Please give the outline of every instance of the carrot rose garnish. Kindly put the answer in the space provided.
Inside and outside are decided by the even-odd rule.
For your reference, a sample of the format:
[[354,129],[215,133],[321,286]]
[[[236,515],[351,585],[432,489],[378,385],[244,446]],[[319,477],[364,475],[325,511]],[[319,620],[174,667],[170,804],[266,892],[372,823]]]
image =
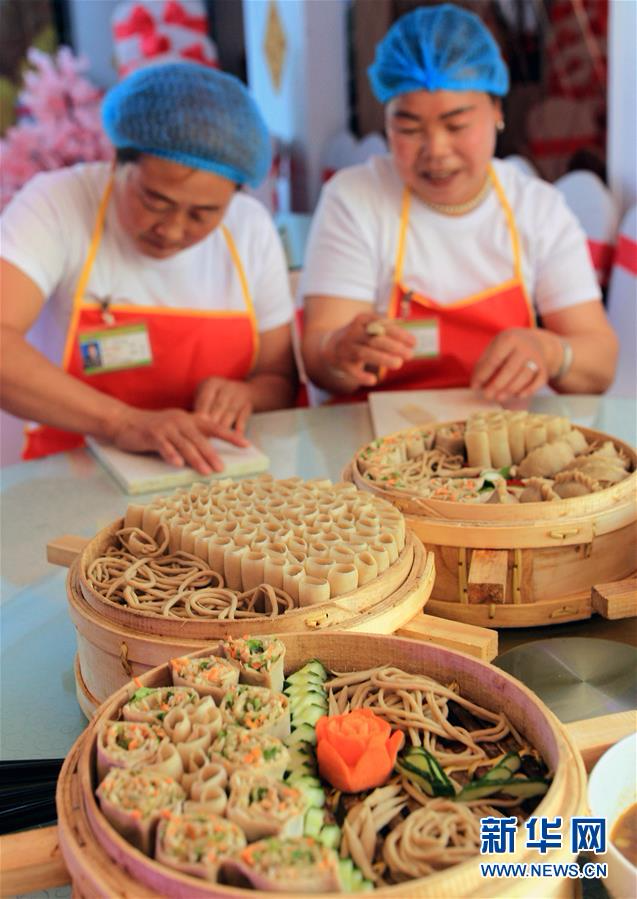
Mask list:
[[404,737],[401,731],[395,731],[392,735],[390,725],[367,708],[362,708],[337,716],[323,716],[317,721],[316,728],[318,765],[321,775],[336,788],[346,793],[355,793],[379,786],[387,781],[393,769],[397,754],[403,744]]

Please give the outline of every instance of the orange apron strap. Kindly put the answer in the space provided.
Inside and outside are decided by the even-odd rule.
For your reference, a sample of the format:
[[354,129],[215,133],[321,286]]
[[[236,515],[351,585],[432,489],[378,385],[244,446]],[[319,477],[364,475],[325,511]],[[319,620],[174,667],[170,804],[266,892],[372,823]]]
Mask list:
[[489,175],[505,215],[512,245],[514,265],[514,277],[519,283],[523,292],[529,314],[531,326],[536,326],[536,318],[533,304],[527,290],[522,271],[521,258],[521,252],[519,234],[512,210],[505,193],[493,167],[489,166]]
[[88,281],[101,240],[107,210],[114,182],[115,168],[115,163],[113,163],[109,179],[102,195],[87,256],[78,280],[73,298],[72,309],[66,337],[62,360],[62,370],[67,371],[73,347],[73,342],[77,328],[81,305]]
[[259,347],[259,335],[253,303],[244,268],[233,238],[229,230],[225,225],[221,225],[221,230],[227,244],[232,259],[238,275],[243,295],[247,313],[251,324],[253,340],[253,352],[251,366],[252,369],[258,357]]
[[397,247],[394,265],[394,274],[392,294],[388,310],[388,318],[392,319],[398,317],[399,291],[397,288],[401,281],[405,256],[407,231],[409,219],[410,202],[411,196],[409,189],[406,186],[403,191]]
[[[529,315],[530,322],[534,326],[536,322],[535,312],[525,284],[522,272],[519,234],[512,210],[493,166],[489,166],[489,174],[505,216],[512,244],[514,276],[511,283],[518,281],[522,289]],[[394,268],[394,287],[388,311],[388,318],[396,318],[398,314],[399,294],[397,287],[401,281],[405,255],[410,203],[410,190],[405,186],[403,193],[398,240]],[[460,301],[464,305],[473,301],[486,298],[492,291],[487,290]]]

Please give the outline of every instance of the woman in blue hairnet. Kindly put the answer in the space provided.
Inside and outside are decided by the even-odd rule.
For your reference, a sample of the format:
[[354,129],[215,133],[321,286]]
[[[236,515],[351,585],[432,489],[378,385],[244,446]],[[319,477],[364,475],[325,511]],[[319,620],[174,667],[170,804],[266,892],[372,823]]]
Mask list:
[[362,399],[368,390],[472,386],[498,402],[531,394],[547,383],[564,392],[601,392],[612,382],[617,340],[606,319],[583,233],[555,189],[539,179],[528,177],[493,156],[497,132],[504,127],[501,99],[508,90],[508,73],[494,39],[478,17],[451,4],[419,8],[398,20],[379,44],[369,74],[376,97],[385,104],[387,134],[391,155],[339,172],[324,188],[310,235],[304,283],[305,302],[303,352],[309,379],[333,394]]
[[237,190],[241,184],[259,184],[270,165],[270,140],[264,123],[246,88],[234,77],[191,63],[169,63],[139,70],[107,93],[102,111],[105,128],[117,151],[117,166],[95,162],[36,176],[12,202],[2,217],[2,405],[12,413],[41,424],[28,432],[25,459],[79,446],[87,433],[130,451],[156,451],[174,465],[188,464],[205,474],[222,467],[208,437],[219,436],[240,445],[249,412],[283,407],[293,400],[294,380],[290,333],[292,311],[284,254],[269,215],[259,203]]

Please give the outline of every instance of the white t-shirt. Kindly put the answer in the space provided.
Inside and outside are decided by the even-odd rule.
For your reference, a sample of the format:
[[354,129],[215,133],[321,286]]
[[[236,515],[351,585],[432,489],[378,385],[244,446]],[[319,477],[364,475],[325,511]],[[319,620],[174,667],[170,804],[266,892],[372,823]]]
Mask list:
[[[2,214],[0,255],[27,274],[39,287],[48,301],[29,339],[54,363],[60,365],[74,293],[90,244],[99,203],[110,173],[109,163],[90,163],[35,176],[13,200]],[[86,296],[98,298],[109,297],[113,303],[213,310],[246,310],[245,302],[237,272],[224,237],[219,227],[197,244],[167,259],[157,260],[139,253],[121,227],[114,201],[109,203],[103,234],[87,286]],[[246,276],[260,333],[290,322],[293,312],[284,253],[276,230],[267,210],[257,201],[239,192],[232,199],[223,221],[233,237]],[[122,166],[117,167],[114,190],[122,190],[125,172]]]
[[[324,188],[310,233],[302,289],[304,295],[327,295],[372,302],[380,315],[386,313],[390,299],[399,231],[403,186],[390,156],[380,156],[337,173]],[[510,235],[500,201],[494,190],[477,209],[459,218],[436,213],[412,195],[402,280],[406,287],[441,304],[448,304],[504,282],[513,277],[513,255]],[[513,212],[520,239],[523,279],[540,315],[600,297],[600,292],[588,252],[584,233],[560,195],[552,186],[538,178],[531,178],[504,161],[494,160],[494,168]]]

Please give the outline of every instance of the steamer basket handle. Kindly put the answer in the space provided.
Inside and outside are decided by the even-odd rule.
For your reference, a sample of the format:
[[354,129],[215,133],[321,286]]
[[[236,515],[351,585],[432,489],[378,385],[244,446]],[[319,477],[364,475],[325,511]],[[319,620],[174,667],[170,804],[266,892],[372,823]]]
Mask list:
[[0,866],[1,896],[8,896],[39,891],[64,885],[70,883],[71,877],[66,867],[59,847],[57,825],[0,836]]
[[64,535],[47,543],[47,562],[57,565],[69,568],[89,542],[88,538],[72,535]]
[[609,619],[619,619],[637,616],[637,573],[622,580],[597,585],[592,588],[591,596],[592,608],[603,617]]
[[621,739],[637,731],[637,710],[627,710],[602,716],[566,723],[565,728],[581,755],[587,772],[590,772],[598,760],[605,751]]

